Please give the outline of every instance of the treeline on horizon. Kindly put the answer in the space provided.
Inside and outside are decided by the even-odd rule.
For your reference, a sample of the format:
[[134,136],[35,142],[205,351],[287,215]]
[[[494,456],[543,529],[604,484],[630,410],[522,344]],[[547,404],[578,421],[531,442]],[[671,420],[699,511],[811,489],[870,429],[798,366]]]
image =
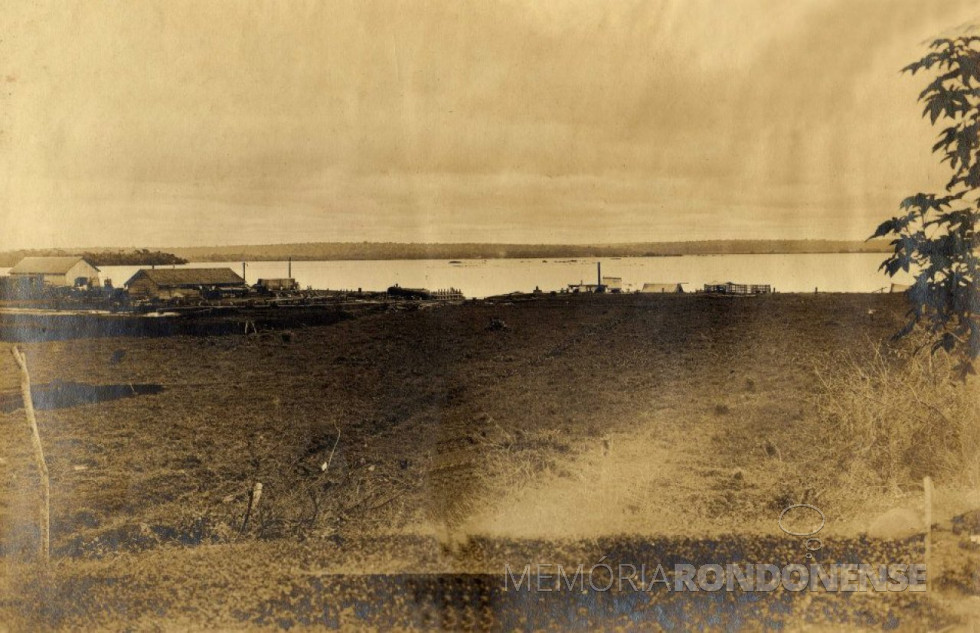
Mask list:
[[676,256],[689,255],[841,253],[884,253],[890,250],[888,242],[881,240],[867,242],[824,240],[712,240],[684,242],[658,242],[584,245],[539,244],[437,243],[382,243],[378,242],[310,243],[172,248],[173,253],[192,261],[213,261],[307,260],[485,259],[515,258],[520,259],[542,258]]
[[78,256],[83,257],[95,266],[111,266],[174,265],[185,264],[189,261],[172,253],[145,249],[122,250],[118,249],[30,249],[0,253],[0,267],[12,267],[24,257],[33,256]]
[[168,248],[164,251],[143,249],[37,249],[0,252],[0,266],[11,267],[24,256],[78,255],[87,257],[94,265],[170,265],[190,262],[276,261],[291,258],[298,261],[325,260],[472,259],[498,259],[502,258],[535,259],[594,257],[620,257],[757,254],[870,253],[886,253],[892,250],[886,240],[874,240],[865,242],[837,240],[708,240],[681,242],[657,242],[579,245],[542,244],[432,243],[331,242],[255,245],[186,247]]

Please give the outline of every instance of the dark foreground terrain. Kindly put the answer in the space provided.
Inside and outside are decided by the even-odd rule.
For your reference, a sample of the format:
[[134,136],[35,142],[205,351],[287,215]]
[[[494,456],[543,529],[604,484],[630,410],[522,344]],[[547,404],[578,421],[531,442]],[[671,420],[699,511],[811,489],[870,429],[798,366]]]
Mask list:
[[[34,399],[52,481],[52,567],[39,571],[27,562],[36,546],[35,487],[13,361],[5,350],[0,361],[0,548],[4,575],[0,621],[15,629],[189,629],[320,626],[470,629],[629,627],[723,629],[851,628],[932,630],[961,620],[932,594],[848,595],[629,592],[503,592],[504,564],[516,568],[557,558],[589,567],[603,556],[654,566],[674,556],[719,563],[797,561],[802,545],[778,529],[778,514],[790,504],[817,500],[826,518],[825,560],[918,563],[922,539],[884,540],[861,538],[862,526],[897,500],[893,496],[848,503],[848,491],[808,481],[806,429],[816,423],[814,362],[837,352],[869,353],[872,342],[886,339],[903,323],[904,299],[895,295],[778,295],[750,298],[621,295],[552,297],[381,312],[288,332],[147,338],[95,338],[22,344],[38,394]],[[972,593],[974,581],[960,573],[954,591]],[[262,482],[261,499],[249,513],[250,491]]]
[[[310,543],[254,542],[178,550],[164,546],[139,555],[126,554],[99,561],[80,561],[57,570],[58,579],[23,577],[35,587],[29,601],[9,601],[8,606],[33,611],[33,619],[16,619],[56,628],[150,630],[346,628],[380,630],[672,630],[880,630],[931,631],[955,624],[958,619],[930,594],[911,592],[883,593],[836,593],[777,590],[770,592],[733,591],[701,592],[676,591],[662,584],[649,587],[650,576],[659,563],[669,570],[674,563],[771,561],[778,565],[803,561],[801,550],[776,537],[732,537],[725,540],[612,538],[556,544],[522,540],[474,538],[459,554],[497,572],[454,570],[461,562],[430,540],[405,536]],[[836,554],[821,563],[919,559],[922,548],[915,542],[877,543],[858,539],[829,542]],[[518,580],[528,560],[548,561],[550,577]],[[620,582],[617,569],[629,564],[639,571],[645,563],[647,582]],[[582,560],[587,574],[600,559],[614,574],[605,576],[602,567],[584,581],[569,580]],[[565,564],[568,577],[557,580],[556,565]],[[383,557],[388,559],[385,573],[375,567]]]

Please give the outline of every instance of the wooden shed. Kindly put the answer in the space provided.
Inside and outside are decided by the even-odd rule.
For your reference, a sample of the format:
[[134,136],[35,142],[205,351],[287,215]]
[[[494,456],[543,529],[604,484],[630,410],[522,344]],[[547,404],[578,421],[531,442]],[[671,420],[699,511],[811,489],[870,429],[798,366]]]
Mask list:
[[99,286],[99,270],[94,264],[79,256],[53,256],[51,257],[25,257],[8,272],[11,277],[30,278],[37,280],[46,285],[65,287],[85,286]]
[[767,284],[739,284],[730,282],[710,282],[704,285],[704,292],[709,293],[733,295],[744,295],[767,294],[772,292],[771,286]]
[[138,298],[153,298],[164,299],[202,296],[210,292],[217,291],[245,290],[245,280],[229,268],[177,268],[172,269],[141,269],[128,280],[125,285],[131,296]]
[[299,285],[294,278],[260,278],[254,286],[262,291],[269,292],[295,291],[299,289]]

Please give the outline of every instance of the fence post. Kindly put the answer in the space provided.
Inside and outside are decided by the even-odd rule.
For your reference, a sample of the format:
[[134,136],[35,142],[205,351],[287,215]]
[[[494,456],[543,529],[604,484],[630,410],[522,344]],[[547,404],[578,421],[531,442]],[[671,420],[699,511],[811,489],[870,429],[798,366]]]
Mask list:
[[256,511],[262,494],[263,486],[262,482],[256,482],[250,495],[249,500],[243,520],[239,533],[240,536],[246,531],[252,511]]
[[23,404],[31,431],[32,443],[35,463],[40,479],[41,495],[39,512],[40,534],[40,556],[44,563],[49,562],[49,555],[50,537],[49,533],[50,519],[50,489],[49,476],[37,425],[31,392],[30,378],[27,367],[25,355],[14,345],[11,350],[12,354],[20,369],[21,379],[21,389]]
[[931,542],[932,510],[932,506],[933,486],[931,477],[925,476],[923,480],[924,494],[924,507],[925,533],[925,554],[926,576],[926,584],[927,590],[929,585],[929,579],[933,574],[931,554],[932,546]]

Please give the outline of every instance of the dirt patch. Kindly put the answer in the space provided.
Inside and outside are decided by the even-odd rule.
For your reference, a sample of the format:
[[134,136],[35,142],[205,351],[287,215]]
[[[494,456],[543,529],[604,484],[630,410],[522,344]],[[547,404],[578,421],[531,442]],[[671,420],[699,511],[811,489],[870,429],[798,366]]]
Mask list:
[[[99,403],[124,398],[158,394],[164,390],[164,386],[157,384],[130,384],[98,385],[70,382],[55,382],[43,385],[33,385],[31,390],[34,409],[39,410],[46,410],[72,407],[82,405]],[[0,393],[0,413],[11,413],[23,407],[23,396],[19,393]]]
[[[722,514],[711,516],[710,501],[694,493],[703,493],[718,471],[723,469],[724,459],[717,455],[706,455],[684,440],[684,433],[671,409],[663,409],[635,419],[630,431],[609,434],[583,443],[581,452],[566,460],[560,460],[524,486],[502,497],[489,509],[471,516],[462,528],[463,532],[497,537],[551,539],[590,538],[611,534],[688,534],[695,523],[703,535],[731,529],[733,523]],[[743,524],[741,530],[751,527]]]
[[[808,423],[803,396],[808,391],[807,355],[851,344],[856,337],[886,338],[902,324],[901,297],[854,295],[778,295],[739,302],[703,297],[611,296],[547,297],[518,304],[472,302],[430,310],[366,314],[325,327],[305,328],[296,345],[245,337],[98,338],[23,344],[35,384],[87,385],[88,392],[63,388],[37,412],[52,472],[52,511],[57,524],[68,525],[74,508],[88,508],[102,525],[184,525],[201,515],[233,527],[241,522],[254,481],[266,485],[254,536],[374,531],[466,529],[528,534],[530,524],[578,523],[581,534],[604,529],[662,532],[770,523],[782,502],[802,496],[804,487],[770,475],[775,465],[790,473],[795,462],[794,430]],[[129,383],[163,389],[151,397],[106,399],[80,408],[57,405],[84,402],[88,395],[126,395]],[[0,389],[16,394],[17,379],[11,363],[0,364]],[[19,428],[23,415],[13,412],[0,419],[4,427]],[[4,433],[6,450],[18,451],[17,434]],[[4,489],[27,490],[28,474]],[[320,470],[340,435],[329,470]],[[519,507],[524,527],[507,522]],[[486,329],[494,318],[507,323],[507,329]],[[0,514],[14,507],[0,498]],[[56,531],[56,541],[73,537]]]

